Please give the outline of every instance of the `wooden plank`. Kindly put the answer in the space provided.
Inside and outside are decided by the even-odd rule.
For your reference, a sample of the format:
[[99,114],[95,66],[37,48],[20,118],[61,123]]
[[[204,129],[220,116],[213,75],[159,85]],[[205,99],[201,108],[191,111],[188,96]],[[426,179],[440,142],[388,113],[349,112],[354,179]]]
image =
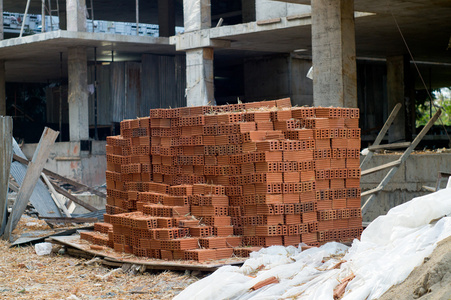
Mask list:
[[396,143],[377,145],[373,145],[369,147],[368,148],[369,151],[374,151],[384,149],[395,149],[406,148],[410,146],[411,144],[411,142],[399,142],[401,143]]
[[363,176],[371,174],[376,172],[382,170],[393,167],[398,166],[402,163],[401,162],[398,158],[398,160],[392,162],[372,168],[362,171],[361,172],[361,176]]
[[12,135],[13,125],[12,118],[8,117],[0,116],[0,159],[1,163],[0,174],[0,236],[3,235],[7,222],[7,218],[8,214],[7,212],[8,194],[10,174],[10,170],[12,159],[13,150],[12,143]]
[[[44,168],[43,171],[44,174],[51,177],[72,185],[78,188],[80,188],[90,192],[103,198],[107,198],[105,194],[93,188],[63,176]],[[29,161],[21,157],[14,154],[13,159],[25,165],[28,165]]]
[[361,193],[361,197],[363,197],[369,195],[374,194],[382,190],[382,188],[378,187],[373,189],[372,189]]
[[52,199],[53,199],[55,203],[58,207],[67,217],[71,217],[71,215],[67,208],[66,208],[65,204],[60,197],[61,197],[61,195],[55,191],[55,190],[51,183],[47,177],[44,173],[41,173],[41,176],[43,180],[49,189],[52,195]]
[[[388,130],[402,106],[399,102],[393,109],[390,115],[376,138],[376,139],[373,144],[373,146],[378,146],[386,134]],[[361,162],[360,167],[361,168],[369,161],[370,161],[374,153],[370,151],[365,157],[363,161]]]
[[75,203],[83,207],[92,212],[97,211],[98,209],[91,205],[79,199],[67,191],[56,184],[52,182],[51,183],[56,191],[74,202]]
[[47,221],[45,222],[54,223],[93,223],[98,222],[98,219],[96,218],[76,218],[66,217],[68,218],[62,217],[46,217],[42,218],[39,219],[41,219]]
[[[399,160],[401,165],[409,157],[411,153],[419,143],[433,125],[438,119],[443,111],[440,108],[429,121],[426,125],[416,137],[412,143],[405,151],[398,160]],[[399,166],[395,166],[388,172],[384,178],[380,183],[376,189],[379,189],[376,193],[372,193],[368,198],[362,207],[362,216],[368,210],[369,204],[371,204],[374,199],[378,191],[382,190],[388,183],[395,174],[399,168]],[[362,195],[363,197],[363,192]]]
[[[83,251],[113,263],[142,265],[146,267],[146,269],[165,270],[190,270],[212,272],[225,265],[240,265],[247,259],[245,258],[240,259],[236,258],[232,258],[227,261],[213,261],[209,263],[194,263],[187,261],[167,261],[159,259],[142,258],[144,259],[127,257],[128,258],[121,257],[120,253],[109,251],[98,251],[90,249],[90,245],[79,243],[80,239],[79,236],[59,236],[57,237],[53,236],[47,240],[53,243],[54,241]],[[110,254],[116,255],[114,257]]]
[[[40,216],[55,217],[61,217],[64,215],[61,214],[59,209],[54,202],[50,193],[48,189],[42,181],[38,180],[29,199],[29,201],[33,206],[36,210]],[[13,161],[11,165],[11,174],[14,179],[18,184],[20,186],[23,182],[25,178],[27,171],[27,166],[17,161]],[[26,158],[21,149],[15,140],[13,138],[13,153],[25,159]]]
[[25,210],[31,195],[38,180],[49,155],[51,147],[54,143],[59,133],[58,132],[46,127],[42,135],[31,162],[28,167],[25,177],[14,204],[13,209],[8,221],[3,237],[5,240],[9,240],[12,232],[16,226]]

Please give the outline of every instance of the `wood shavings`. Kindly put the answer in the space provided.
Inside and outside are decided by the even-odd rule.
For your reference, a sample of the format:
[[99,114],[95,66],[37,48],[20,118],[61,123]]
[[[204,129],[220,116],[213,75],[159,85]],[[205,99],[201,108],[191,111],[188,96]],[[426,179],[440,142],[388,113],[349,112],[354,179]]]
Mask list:
[[0,244],[0,250],[2,254],[0,258],[0,299],[102,299],[171,299],[192,283],[199,279],[188,274],[172,272],[154,273],[145,272],[141,274],[133,275],[129,273],[123,272],[121,268],[113,269],[97,264],[85,265],[88,260],[74,258],[69,256],[53,254],[46,256],[40,256],[36,255],[33,247],[17,247],[9,248],[10,244],[2,240]]

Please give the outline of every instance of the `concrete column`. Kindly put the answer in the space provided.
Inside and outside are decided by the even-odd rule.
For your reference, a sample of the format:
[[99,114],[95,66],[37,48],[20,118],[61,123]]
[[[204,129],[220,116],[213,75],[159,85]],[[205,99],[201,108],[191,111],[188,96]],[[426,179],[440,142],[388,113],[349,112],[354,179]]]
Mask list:
[[406,135],[409,130],[408,119],[406,116],[406,109],[409,108],[409,103],[406,103],[406,92],[408,87],[407,80],[409,61],[405,56],[393,56],[391,57],[387,57],[387,89],[388,109],[388,113],[391,112],[396,104],[401,103],[402,107],[389,130],[389,143],[396,142],[405,140],[409,140]]
[[209,28],[211,27],[211,5],[210,0],[183,0],[184,18],[184,24],[185,32],[195,31],[197,30]]
[[87,24],[86,21],[87,15],[86,0],[66,0],[67,24],[67,30],[69,31],[86,32],[87,28]]
[[357,88],[355,42],[354,15],[354,0],[311,0],[312,20],[312,42],[314,105],[320,106],[357,107]]
[[167,37],[175,35],[175,0],[158,0],[158,12],[159,34],[160,37]]
[[187,106],[192,106],[215,105],[214,94],[214,84],[213,61],[214,52],[213,48],[198,48],[200,49],[186,50],[186,77],[187,83],[186,88]]
[[[214,94],[214,85],[213,62],[214,51],[213,48],[196,48],[195,44],[193,48],[186,50],[186,78],[187,82],[186,87],[187,106],[211,105],[215,105]],[[184,22],[185,32],[197,31],[203,29],[211,28],[211,7],[210,0],[183,0],[184,12]]]
[[68,93],[69,115],[69,125],[70,141],[77,141],[89,139],[89,118],[87,82],[87,52],[85,47],[74,47],[68,49],[68,74],[69,82]]

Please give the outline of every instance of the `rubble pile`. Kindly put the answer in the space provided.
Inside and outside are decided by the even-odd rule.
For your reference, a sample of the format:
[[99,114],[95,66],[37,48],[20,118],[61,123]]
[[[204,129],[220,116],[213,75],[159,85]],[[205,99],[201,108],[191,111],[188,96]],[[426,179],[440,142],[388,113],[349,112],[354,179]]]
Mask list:
[[186,260],[203,261],[227,258],[233,255],[245,257],[257,249],[273,245],[297,245],[301,242],[315,246],[331,241],[347,241],[360,237],[361,231],[359,151],[360,147],[359,110],[347,108],[305,107],[292,107],[289,98],[279,100],[229,105],[150,110],[150,117],[121,121],[121,135],[107,138],[107,212],[104,223],[96,223],[95,233],[82,233],[82,238],[96,244],[112,247],[116,250],[141,256],[171,260]]

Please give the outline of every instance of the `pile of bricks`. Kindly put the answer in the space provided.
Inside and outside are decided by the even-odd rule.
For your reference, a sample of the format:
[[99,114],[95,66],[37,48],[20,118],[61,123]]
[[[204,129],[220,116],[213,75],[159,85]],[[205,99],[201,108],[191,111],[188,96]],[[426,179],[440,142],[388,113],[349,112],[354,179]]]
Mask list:
[[359,109],[314,107],[292,107],[289,98],[280,100],[209,107],[188,107],[172,109],[152,109],[148,118],[121,121],[121,135],[107,138],[107,199],[105,223],[97,223],[95,233],[83,233],[82,238],[96,244],[112,247],[116,250],[141,256],[171,260],[192,260],[201,261],[223,259],[233,256],[245,256],[257,249],[273,245],[297,245],[301,242],[311,245],[319,245],[329,241],[349,241],[360,236],[362,229],[360,205],[360,172],[359,165],[360,131],[358,127]]

